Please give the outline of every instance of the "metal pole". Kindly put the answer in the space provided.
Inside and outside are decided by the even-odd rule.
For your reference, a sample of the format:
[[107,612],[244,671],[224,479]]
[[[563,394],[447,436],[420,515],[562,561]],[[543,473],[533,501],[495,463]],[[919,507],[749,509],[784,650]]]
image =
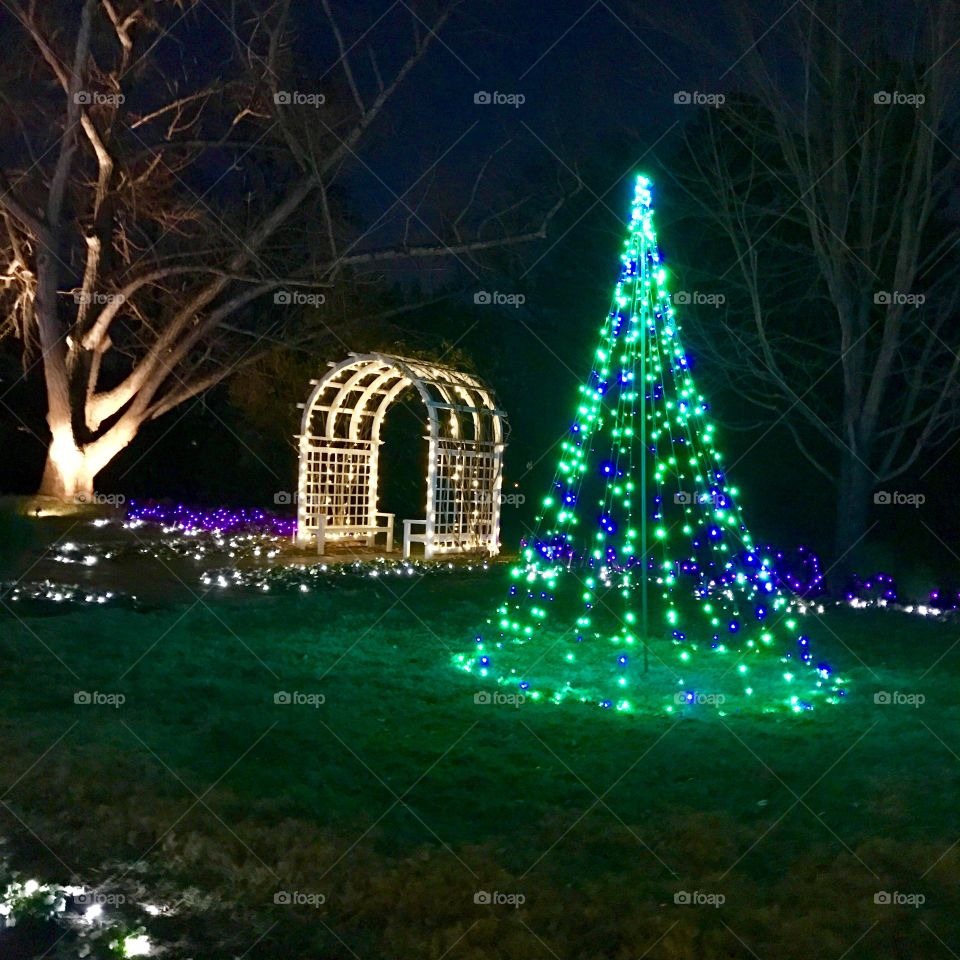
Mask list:
[[643,284],[647,272],[646,241],[644,236],[637,254],[642,257],[637,283],[641,284],[642,298],[640,315],[641,327],[641,343],[640,347],[641,451],[640,465],[641,469],[640,499],[641,503],[641,553],[642,561],[641,584],[641,624],[643,635],[644,674],[648,674],[649,666],[648,639],[648,593],[647,490],[647,444],[646,399],[647,384],[646,375],[646,362],[647,342],[645,309],[648,303]]

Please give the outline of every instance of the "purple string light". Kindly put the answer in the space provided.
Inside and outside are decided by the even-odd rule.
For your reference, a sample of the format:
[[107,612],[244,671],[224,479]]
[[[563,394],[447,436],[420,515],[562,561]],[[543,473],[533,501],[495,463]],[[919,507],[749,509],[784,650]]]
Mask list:
[[283,517],[257,509],[234,509],[222,507],[212,510],[203,510],[182,504],[170,505],[155,503],[141,504],[131,500],[126,520],[155,523],[190,531],[219,532],[265,532],[281,537],[292,537],[296,530],[296,518]]

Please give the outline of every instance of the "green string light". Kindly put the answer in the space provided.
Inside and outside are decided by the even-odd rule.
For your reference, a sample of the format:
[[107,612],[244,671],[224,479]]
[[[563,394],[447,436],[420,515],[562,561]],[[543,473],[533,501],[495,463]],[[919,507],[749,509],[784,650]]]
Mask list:
[[[761,709],[810,710],[816,702],[836,703],[846,692],[828,664],[814,663],[807,636],[797,633],[800,606],[778,589],[771,559],[759,556],[741,514],[736,487],[728,486],[706,400],[697,389],[683,347],[654,230],[650,180],[638,176],[620,275],[599,339],[590,376],[578,389],[579,400],[550,491],[543,499],[535,533],[523,544],[520,563],[512,569],[510,591],[488,636],[477,636],[473,650],[455,657],[458,668],[511,687],[534,700],[591,702],[626,713],[653,702],[671,712],[708,701],[728,711],[762,699]],[[707,695],[688,685],[699,664],[721,689]],[[650,687],[647,652],[657,660],[657,677],[672,671],[671,690]],[[768,681],[750,671],[754,660],[770,666]],[[596,526],[583,533],[576,528],[594,512]],[[632,701],[622,696],[629,688],[638,692]],[[644,656],[633,656],[639,643]]]

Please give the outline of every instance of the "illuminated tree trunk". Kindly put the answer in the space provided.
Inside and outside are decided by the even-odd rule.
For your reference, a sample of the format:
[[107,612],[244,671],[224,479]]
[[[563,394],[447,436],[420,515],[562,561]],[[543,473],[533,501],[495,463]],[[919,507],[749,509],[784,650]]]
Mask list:
[[71,427],[52,427],[52,437],[38,494],[66,501],[87,502],[94,492],[94,482],[99,472],[121,452],[135,437],[141,424],[133,418],[122,418],[119,422],[95,441],[84,446],[77,445]]
[[48,449],[47,457],[39,490],[39,495],[67,501],[91,496],[93,492],[93,477],[90,473],[83,452],[77,448],[71,436],[55,436]]

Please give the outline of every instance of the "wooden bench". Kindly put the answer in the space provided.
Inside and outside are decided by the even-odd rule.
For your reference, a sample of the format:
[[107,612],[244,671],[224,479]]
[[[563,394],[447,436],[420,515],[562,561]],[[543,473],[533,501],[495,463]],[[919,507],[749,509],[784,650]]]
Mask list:
[[317,550],[318,555],[324,555],[327,537],[334,536],[338,539],[361,538],[365,540],[368,547],[375,547],[377,535],[386,534],[385,552],[392,552],[394,544],[394,535],[395,513],[376,513],[376,519],[385,518],[387,524],[357,525],[336,525],[328,524],[325,517],[321,516],[316,530]]

